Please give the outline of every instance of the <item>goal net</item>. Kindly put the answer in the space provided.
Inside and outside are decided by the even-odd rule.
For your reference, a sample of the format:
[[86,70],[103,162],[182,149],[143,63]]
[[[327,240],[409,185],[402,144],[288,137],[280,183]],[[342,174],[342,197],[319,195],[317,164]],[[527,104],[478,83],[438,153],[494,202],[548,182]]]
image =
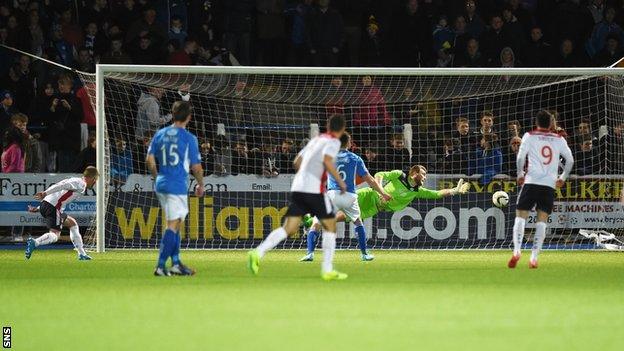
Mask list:
[[[363,158],[370,173],[397,169],[407,171],[411,165],[421,164],[429,170],[425,186],[432,189],[452,188],[461,177],[472,185],[469,194],[436,200],[417,200],[397,213],[382,213],[365,221],[372,249],[416,248],[429,249],[484,249],[510,248],[517,193],[515,153],[522,135],[533,128],[535,114],[544,108],[556,115],[558,130],[566,138],[576,159],[572,177],[558,193],[554,213],[550,216],[545,248],[594,248],[595,242],[579,234],[580,229],[605,230],[621,238],[624,215],[620,199],[624,185],[624,84],[620,70],[517,70],[323,69],[220,67],[147,67],[99,66],[97,78],[98,104],[98,162],[104,178],[98,192],[98,248],[158,248],[165,220],[153,190],[153,183],[145,166],[146,149],[156,128],[168,124],[171,105],[175,100],[190,99],[194,112],[189,128],[199,139],[205,176],[206,196],[199,198],[189,195],[189,213],[182,228],[183,248],[241,249],[256,246],[270,231],[282,223],[294,170],[291,161],[310,138],[324,132],[328,115],[345,114],[354,143],[352,150]],[[357,248],[357,239],[351,225],[339,226],[338,243],[339,248]],[[501,189],[510,195],[510,205],[501,209],[492,205],[492,194]],[[284,242],[282,248],[305,248],[304,230]],[[527,224],[529,243],[535,218],[533,213]],[[88,89],[95,104],[96,89]],[[93,87],[93,77],[82,77]]]

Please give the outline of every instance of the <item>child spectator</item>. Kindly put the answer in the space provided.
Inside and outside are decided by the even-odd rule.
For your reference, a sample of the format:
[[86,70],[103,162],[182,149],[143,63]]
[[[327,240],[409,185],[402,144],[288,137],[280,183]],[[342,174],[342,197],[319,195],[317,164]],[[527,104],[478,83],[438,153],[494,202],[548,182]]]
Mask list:
[[178,41],[179,47],[183,47],[186,42],[188,35],[186,31],[184,30],[182,20],[179,16],[173,16],[170,21],[170,27],[168,35],[168,39]]
[[24,173],[39,173],[43,171],[43,160],[40,145],[38,140],[30,134],[27,128],[28,122],[28,117],[20,112],[11,116],[11,121],[13,126],[22,132],[23,139],[24,163]]
[[394,134],[390,142],[391,144],[391,148],[387,154],[386,169],[391,170],[406,170],[409,168],[411,159],[409,151],[405,146],[405,142],[402,134]]
[[468,175],[479,174],[481,175],[481,184],[489,184],[494,175],[502,173],[502,163],[503,163],[501,150],[498,146],[498,139],[496,134],[487,133],[482,135],[480,142],[480,145],[475,152],[474,158],[470,163],[471,165],[468,172]]
[[115,141],[115,145],[112,152],[111,157],[111,179],[114,184],[120,186],[126,183],[128,176],[133,173],[133,160],[131,151],[127,148],[126,141],[120,138]]
[[461,174],[465,173],[467,169],[463,166],[464,162],[462,162],[462,153],[458,146],[460,143],[459,139],[455,138],[446,138],[443,143],[443,153],[439,159],[438,168],[441,173],[450,174]]
[[379,154],[378,149],[374,147],[366,147],[364,150],[364,156],[365,162],[370,174],[374,174],[378,172],[383,170],[383,166],[380,158],[378,154]]
[[235,143],[235,146],[232,155],[232,159],[231,174],[234,175],[242,174],[246,174],[250,173],[249,170],[249,162],[250,164],[249,154],[246,143],[240,141]]
[[24,173],[25,166],[24,151],[24,144],[23,135],[21,131],[14,127],[10,127],[4,134],[4,139],[3,152],[1,158],[1,169],[2,173]]
[[502,173],[507,175],[514,178],[517,174],[517,168],[516,164],[517,156],[522,139],[518,136],[514,136],[509,139],[509,143],[504,152],[503,157],[503,166]]
[[295,173],[293,161],[294,161],[296,155],[293,149],[294,145],[294,141],[289,138],[283,140],[281,146],[280,151],[277,156],[277,169],[280,174],[291,174]]
[[96,139],[94,135],[90,135],[88,139],[87,145],[77,156],[75,161],[73,165],[73,173],[79,173],[83,172],[89,166],[96,167]]
[[595,158],[596,155],[594,151],[593,142],[592,138],[588,135],[584,135],[583,139],[579,140],[575,148],[574,163],[575,169],[575,173],[580,176],[595,174],[597,172],[599,163]]

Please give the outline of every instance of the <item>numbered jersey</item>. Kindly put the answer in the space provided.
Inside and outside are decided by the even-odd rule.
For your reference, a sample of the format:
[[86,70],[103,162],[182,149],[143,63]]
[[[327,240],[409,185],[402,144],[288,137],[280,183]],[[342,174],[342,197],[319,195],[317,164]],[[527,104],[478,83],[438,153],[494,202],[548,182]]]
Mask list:
[[156,192],[167,194],[188,194],[190,166],[201,163],[201,156],[199,151],[197,138],[185,129],[173,126],[169,126],[159,130],[154,136],[148,150],[148,155],[154,155],[157,161],[158,167],[158,174],[155,185]]
[[[356,176],[363,177],[369,173],[361,157],[347,150],[340,150],[336,159],[336,169],[346,184],[348,193],[355,193],[355,188],[356,184],[355,182]],[[341,190],[336,180],[330,174],[328,177],[328,190]]]
[[525,184],[533,184],[546,186],[554,188],[558,177],[560,156],[564,158],[566,171],[562,175],[562,179],[566,179],[573,162],[572,154],[565,139],[559,135],[545,130],[538,129],[527,133],[523,136],[517,160],[518,170],[518,176],[524,175],[522,171],[526,158],[528,161],[525,178]]
[[340,148],[340,141],[329,134],[322,134],[310,140],[306,146],[300,151],[298,155],[301,159],[301,164],[293,180],[291,191],[294,192],[313,193],[318,194],[323,193],[325,189],[325,182],[327,178],[325,167],[323,162],[326,155],[334,159]]

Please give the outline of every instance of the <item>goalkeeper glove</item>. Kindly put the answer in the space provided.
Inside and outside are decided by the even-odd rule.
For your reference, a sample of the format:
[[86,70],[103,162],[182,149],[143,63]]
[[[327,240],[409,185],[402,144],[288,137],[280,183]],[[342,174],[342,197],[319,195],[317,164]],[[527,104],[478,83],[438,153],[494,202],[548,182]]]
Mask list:
[[456,187],[452,189],[451,188],[452,195],[463,194],[467,193],[468,192],[470,188],[470,184],[466,182],[462,179],[461,178],[458,182]]

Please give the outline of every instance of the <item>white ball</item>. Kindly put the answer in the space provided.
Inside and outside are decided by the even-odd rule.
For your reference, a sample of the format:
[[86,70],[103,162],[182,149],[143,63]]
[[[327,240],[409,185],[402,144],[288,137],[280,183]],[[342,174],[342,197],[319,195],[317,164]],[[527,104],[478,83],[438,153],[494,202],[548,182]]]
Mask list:
[[492,199],[493,204],[497,207],[504,207],[508,205],[509,201],[509,196],[506,192],[502,191],[498,191],[493,194]]
[[343,209],[350,208],[351,206],[354,202],[356,200],[355,197],[347,193],[339,194],[341,193],[337,193],[332,197],[332,201],[335,207],[339,209]]

